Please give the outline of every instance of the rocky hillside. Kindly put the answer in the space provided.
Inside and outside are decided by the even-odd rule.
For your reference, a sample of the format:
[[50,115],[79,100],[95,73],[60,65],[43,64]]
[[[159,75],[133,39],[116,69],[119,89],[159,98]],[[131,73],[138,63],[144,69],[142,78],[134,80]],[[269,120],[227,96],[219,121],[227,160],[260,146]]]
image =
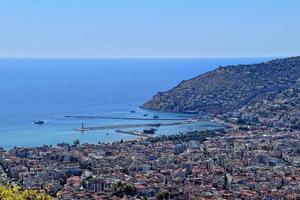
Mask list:
[[186,81],[182,81],[177,87],[165,92],[160,92],[149,101],[145,103],[142,107],[153,110],[173,112],[186,112],[195,111],[200,114],[209,115],[215,115],[237,110],[248,104],[255,102],[257,98],[264,94],[273,93],[279,93],[291,87],[295,87],[296,83],[300,80],[300,57],[291,57],[293,58],[288,58],[273,60],[268,62],[250,65],[243,65],[220,67],[215,70],[198,76]]

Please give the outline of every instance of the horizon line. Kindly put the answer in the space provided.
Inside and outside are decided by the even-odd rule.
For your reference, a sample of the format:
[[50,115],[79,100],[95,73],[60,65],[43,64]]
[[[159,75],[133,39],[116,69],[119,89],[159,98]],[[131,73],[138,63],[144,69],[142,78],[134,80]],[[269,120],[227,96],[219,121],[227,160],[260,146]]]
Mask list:
[[258,55],[256,56],[110,56],[105,57],[97,56],[47,56],[0,56],[0,59],[209,59],[238,58],[280,58],[291,57],[295,57],[295,55]]

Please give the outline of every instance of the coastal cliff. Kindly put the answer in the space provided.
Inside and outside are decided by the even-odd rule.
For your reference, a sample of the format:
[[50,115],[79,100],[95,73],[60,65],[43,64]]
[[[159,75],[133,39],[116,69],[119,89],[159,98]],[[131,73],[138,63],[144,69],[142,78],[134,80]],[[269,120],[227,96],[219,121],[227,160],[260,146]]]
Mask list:
[[274,60],[267,62],[257,64],[220,67],[210,72],[205,73],[189,80],[183,81],[176,87],[166,92],[160,92],[142,106],[144,108],[154,110],[172,112],[197,112],[200,114],[213,116],[214,115],[235,111],[247,105],[252,104],[259,99],[261,95],[282,93],[284,91],[296,85],[300,78],[300,56],[298,57],[294,57]]

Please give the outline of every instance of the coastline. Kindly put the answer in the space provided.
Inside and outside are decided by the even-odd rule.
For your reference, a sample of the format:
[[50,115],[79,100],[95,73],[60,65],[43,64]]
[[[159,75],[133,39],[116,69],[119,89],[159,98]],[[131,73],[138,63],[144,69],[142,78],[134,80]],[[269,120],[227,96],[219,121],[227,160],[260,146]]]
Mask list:
[[[215,68],[220,65],[247,63],[252,63],[266,60],[266,58],[235,58],[203,59],[199,58],[190,60],[170,59],[158,60],[154,59],[130,60],[95,60],[91,61],[76,59],[59,60],[51,59],[24,59],[0,60],[1,72],[2,76],[7,78],[0,80],[2,94],[0,98],[2,115],[0,117],[1,124],[0,131],[0,145],[7,149],[16,146],[41,146],[45,143],[54,145],[62,141],[71,143],[77,139],[90,143],[118,141],[118,137],[115,133],[109,132],[109,136],[102,137],[99,133],[90,133],[86,135],[74,134],[73,130],[81,126],[82,121],[88,126],[111,125],[117,124],[121,121],[101,120],[64,119],[65,114],[75,115],[80,114],[96,114],[110,116],[135,116],[127,112],[131,110],[137,110],[140,105],[158,91],[163,91],[174,86],[183,79],[187,79]],[[46,122],[43,126],[35,126],[31,123],[40,119]],[[177,131],[173,130],[163,130],[162,134],[168,134]],[[30,79],[31,74],[35,74],[36,79]],[[149,111],[141,111],[141,115]],[[131,139],[129,136],[122,139]],[[45,66],[41,71],[40,66]]]
[[[103,130],[97,131],[97,130],[85,133],[79,133],[73,130],[69,130],[69,135],[75,135],[71,137],[74,138],[70,141],[61,140],[55,143],[45,143],[38,145],[14,145],[10,147],[0,146],[7,150],[13,149],[15,147],[25,148],[29,148],[33,147],[34,148],[41,147],[45,145],[50,146],[56,146],[61,143],[67,143],[72,144],[76,139],[80,139],[80,137],[101,138],[114,137],[108,141],[101,141],[101,139],[96,142],[95,143],[95,139],[92,139],[92,142],[81,141],[81,143],[94,144],[102,143],[111,144],[116,142],[120,142],[121,140],[126,141],[132,141],[139,140],[139,136],[132,136],[120,135],[120,133],[116,133],[114,129],[109,130]],[[220,124],[213,121],[209,120],[209,118],[197,118],[199,121],[195,123],[185,123],[181,125],[167,126],[162,126],[158,129],[158,133],[154,134],[155,137],[159,137],[163,135],[173,135],[175,134],[191,132],[188,127],[191,127],[195,131],[201,131],[209,129],[210,130],[214,129],[218,129]],[[184,113],[171,113],[159,112],[159,115],[164,116],[176,116],[179,120],[183,119],[187,120],[189,119],[193,119],[196,115],[191,115]],[[45,126],[47,128],[48,124],[38,126],[32,125],[32,126],[42,130]],[[142,110],[135,114],[140,115],[146,111]],[[157,114],[157,111],[152,111],[151,110],[152,114]],[[157,121],[160,123],[165,123],[159,119]],[[118,124],[113,123],[115,127]],[[134,122],[138,125],[140,123]],[[148,109],[147,112],[151,112]],[[149,123],[155,123],[150,121]],[[132,130],[136,130],[134,127]],[[58,132],[54,134],[59,134]],[[213,122],[213,124],[210,123]],[[109,133],[109,135],[106,134]],[[124,129],[127,130],[129,129]],[[51,134],[53,133],[48,133]]]
[[[107,142],[95,142],[91,143],[87,142],[83,142],[82,144],[94,145],[109,144],[120,143],[120,141],[127,142],[127,141],[130,142],[143,141],[149,139],[149,137],[139,136],[136,135],[135,138],[127,139],[123,139],[122,137],[113,141]],[[151,135],[150,139],[153,138],[167,137],[171,136],[170,137],[183,134],[187,134],[197,132],[201,132],[218,130],[222,130],[224,128],[217,126],[215,127],[205,128],[198,130],[182,132],[173,133],[165,135],[156,135],[158,134]],[[73,143],[62,141],[56,144],[46,144],[35,146],[16,146],[9,148],[5,148],[0,146],[0,148],[7,150],[11,150],[15,148],[20,148],[29,149],[40,148],[46,146],[51,146],[56,147],[60,144],[67,144],[71,145]],[[77,140],[76,137],[75,137],[73,142]],[[217,123],[216,123],[218,125],[222,125]]]

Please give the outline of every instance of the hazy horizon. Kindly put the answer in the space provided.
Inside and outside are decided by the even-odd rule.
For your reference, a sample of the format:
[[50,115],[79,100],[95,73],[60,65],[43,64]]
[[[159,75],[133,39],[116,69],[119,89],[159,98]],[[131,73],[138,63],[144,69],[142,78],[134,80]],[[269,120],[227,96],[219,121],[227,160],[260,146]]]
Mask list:
[[48,60],[55,59],[84,59],[96,59],[94,60],[100,59],[98,60],[105,59],[117,59],[115,60],[121,59],[125,59],[123,60],[129,59],[127,60],[134,59],[167,59],[165,60],[172,59],[180,59],[178,60],[184,59],[182,60],[189,59],[241,59],[246,58],[244,59],[250,58],[248,59],[255,58],[260,58],[273,59],[289,57],[295,57],[300,56],[300,53],[299,55],[295,55],[277,56],[230,56],[216,57],[212,56],[202,57],[178,57],[162,57],[164,56],[158,57],[159,56],[153,57],[149,56],[148,58],[147,56],[141,57],[133,57],[135,56],[129,57],[79,57],[81,56],[73,57],[57,57],[59,56],[53,57],[52,56],[46,57],[37,57],[39,56],[33,57],[25,57],[20,56],[16,57],[1,57],[0,55],[0,59],[50,59]]

